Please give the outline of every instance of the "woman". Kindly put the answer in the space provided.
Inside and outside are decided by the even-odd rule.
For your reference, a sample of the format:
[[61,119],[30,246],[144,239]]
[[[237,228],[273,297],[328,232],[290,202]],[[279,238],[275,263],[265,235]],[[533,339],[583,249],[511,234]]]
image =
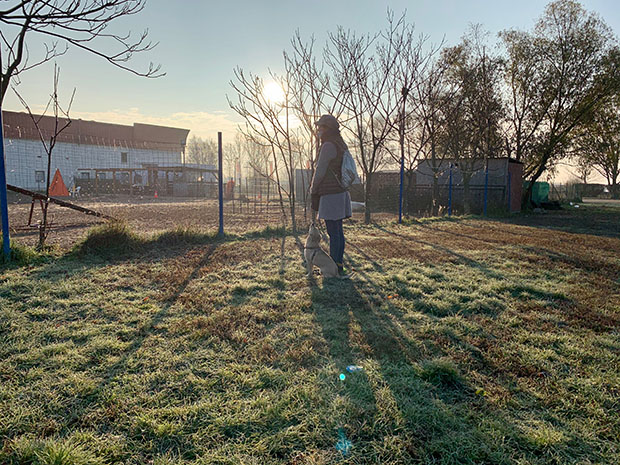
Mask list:
[[316,123],[317,129],[317,135],[320,139],[321,145],[318,161],[311,186],[312,210],[318,213],[318,218],[323,219],[330,239],[330,255],[338,267],[339,274],[345,275],[343,260],[345,245],[345,240],[343,229],[342,220],[351,217],[352,213],[351,201],[349,192],[340,186],[342,158],[347,146],[340,133],[338,120],[333,115],[322,115]]

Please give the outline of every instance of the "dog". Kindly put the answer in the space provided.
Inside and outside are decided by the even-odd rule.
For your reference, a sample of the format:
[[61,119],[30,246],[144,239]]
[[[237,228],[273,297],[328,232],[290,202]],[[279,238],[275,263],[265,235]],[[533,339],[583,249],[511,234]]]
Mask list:
[[331,278],[338,276],[338,267],[332,258],[320,247],[321,235],[314,222],[310,226],[304,249],[304,254],[308,276],[312,276],[313,266],[317,266],[324,277]]

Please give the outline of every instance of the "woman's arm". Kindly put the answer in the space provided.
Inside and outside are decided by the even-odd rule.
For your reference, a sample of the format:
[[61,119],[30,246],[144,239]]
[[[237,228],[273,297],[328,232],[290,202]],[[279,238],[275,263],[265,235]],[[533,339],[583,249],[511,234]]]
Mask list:
[[329,142],[325,142],[321,148],[317,165],[311,185],[311,193],[316,194],[321,183],[327,172],[330,162],[337,157],[337,149],[334,143]]

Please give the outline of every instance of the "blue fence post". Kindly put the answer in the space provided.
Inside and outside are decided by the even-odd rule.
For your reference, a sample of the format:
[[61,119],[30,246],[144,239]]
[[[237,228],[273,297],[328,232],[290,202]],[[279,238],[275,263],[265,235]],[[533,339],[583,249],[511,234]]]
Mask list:
[[487,212],[488,192],[488,159],[486,163],[485,174],[485,179],[484,194],[483,215],[483,216],[487,216]]
[[0,107],[0,210],[2,227],[3,245],[3,252],[6,260],[9,261],[11,252],[10,247],[10,234],[9,229],[8,206],[7,186],[5,164],[4,139],[3,133],[2,110]]
[[400,178],[399,201],[399,218],[398,223],[402,225],[402,220],[403,198],[403,191],[404,169],[404,154],[405,153],[401,154],[400,174]]
[[403,87],[401,91],[402,99],[402,111],[400,117],[400,146],[401,150],[400,171],[400,178],[399,201],[399,218],[398,223],[402,225],[403,190],[404,170],[404,135],[405,127],[404,129],[405,119],[405,110],[406,100],[408,93],[409,89],[407,87]]
[[222,132],[218,132],[218,187],[219,209],[219,230],[218,235],[223,236],[224,234],[224,226],[223,203],[223,164],[222,141]]
[[508,187],[507,185],[508,193],[508,212],[510,215],[511,211],[511,173],[512,172],[508,171]]
[[452,212],[452,163],[450,163],[449,168],[449,187],[448,208],[448,216],[451,216]]

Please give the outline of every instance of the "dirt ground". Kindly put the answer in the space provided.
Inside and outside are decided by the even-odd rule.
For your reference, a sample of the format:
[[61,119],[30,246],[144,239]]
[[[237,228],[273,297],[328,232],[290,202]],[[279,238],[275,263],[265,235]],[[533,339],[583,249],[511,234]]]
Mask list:
[[[218,203],[214,200],[178,199],[134,199],[95,201],[83,200],[74,203],[118,219],[127,221],[134,230],[142,234],[150,234],[182,227],[215,232],[218,228]],[[578,208],[523,214],[501,219],[497,221],[576,233],[586,233],[612,237],[620,237],[620,224],[618,220],[618,208],[593,204],[583,204]],[[227,201],[224,208],[224,226],[226,232],[238,233],[282,224],[281,210],[277,203],[243,203]],[[46,243],[68,249],[85,236],[91,226],[103,223],[103,219],[52,204],[48,213],[53,226]],[[12,238],[20,244],[35,245],[38,238],[37,222],[42,218],[41,207],[36,202],[30,227],[28,223],[31,203],[9,204],[9,215]],[[390,213],[374,213],[373,221],[394,221],[398,216]],[[363,222],[363,213],[355,212],[351,222]],[[298,211],[298,223],[307,224],[303,211]]]
[[[132,199],[130,200],[90,201],[86,200],[74,202],[79,205],[120,220],[127,221],[131,227],[141,234],[150,234],[182,227],[187,227],[203,231],[217,231],[219,224],[219,209],[217,200],[176,199]],[[224,208],[224,226],[226,232],[237,233],[263,228],[269,225],[276,226],[282,224],[282,216],[279,203],[243,203],[226,201]],[[48,214],[52,222],[52,228],[46,243],[68,249],[85,236],[90,228],[107,220],[69,209],[51,203]],[[37,221],[42,219],[41,207],[37,201],[32,217],[31,226],[28,225],[31,203],[18,203],[9,205],[9,216],[12,238],[21,244],[34,245],[38,239]],[[306,224],[302,210],[297,212],[299,224]],[[362,214],[354,213],[354,219],[362,220]],[[377,218],[386,218],[385,214]]]

